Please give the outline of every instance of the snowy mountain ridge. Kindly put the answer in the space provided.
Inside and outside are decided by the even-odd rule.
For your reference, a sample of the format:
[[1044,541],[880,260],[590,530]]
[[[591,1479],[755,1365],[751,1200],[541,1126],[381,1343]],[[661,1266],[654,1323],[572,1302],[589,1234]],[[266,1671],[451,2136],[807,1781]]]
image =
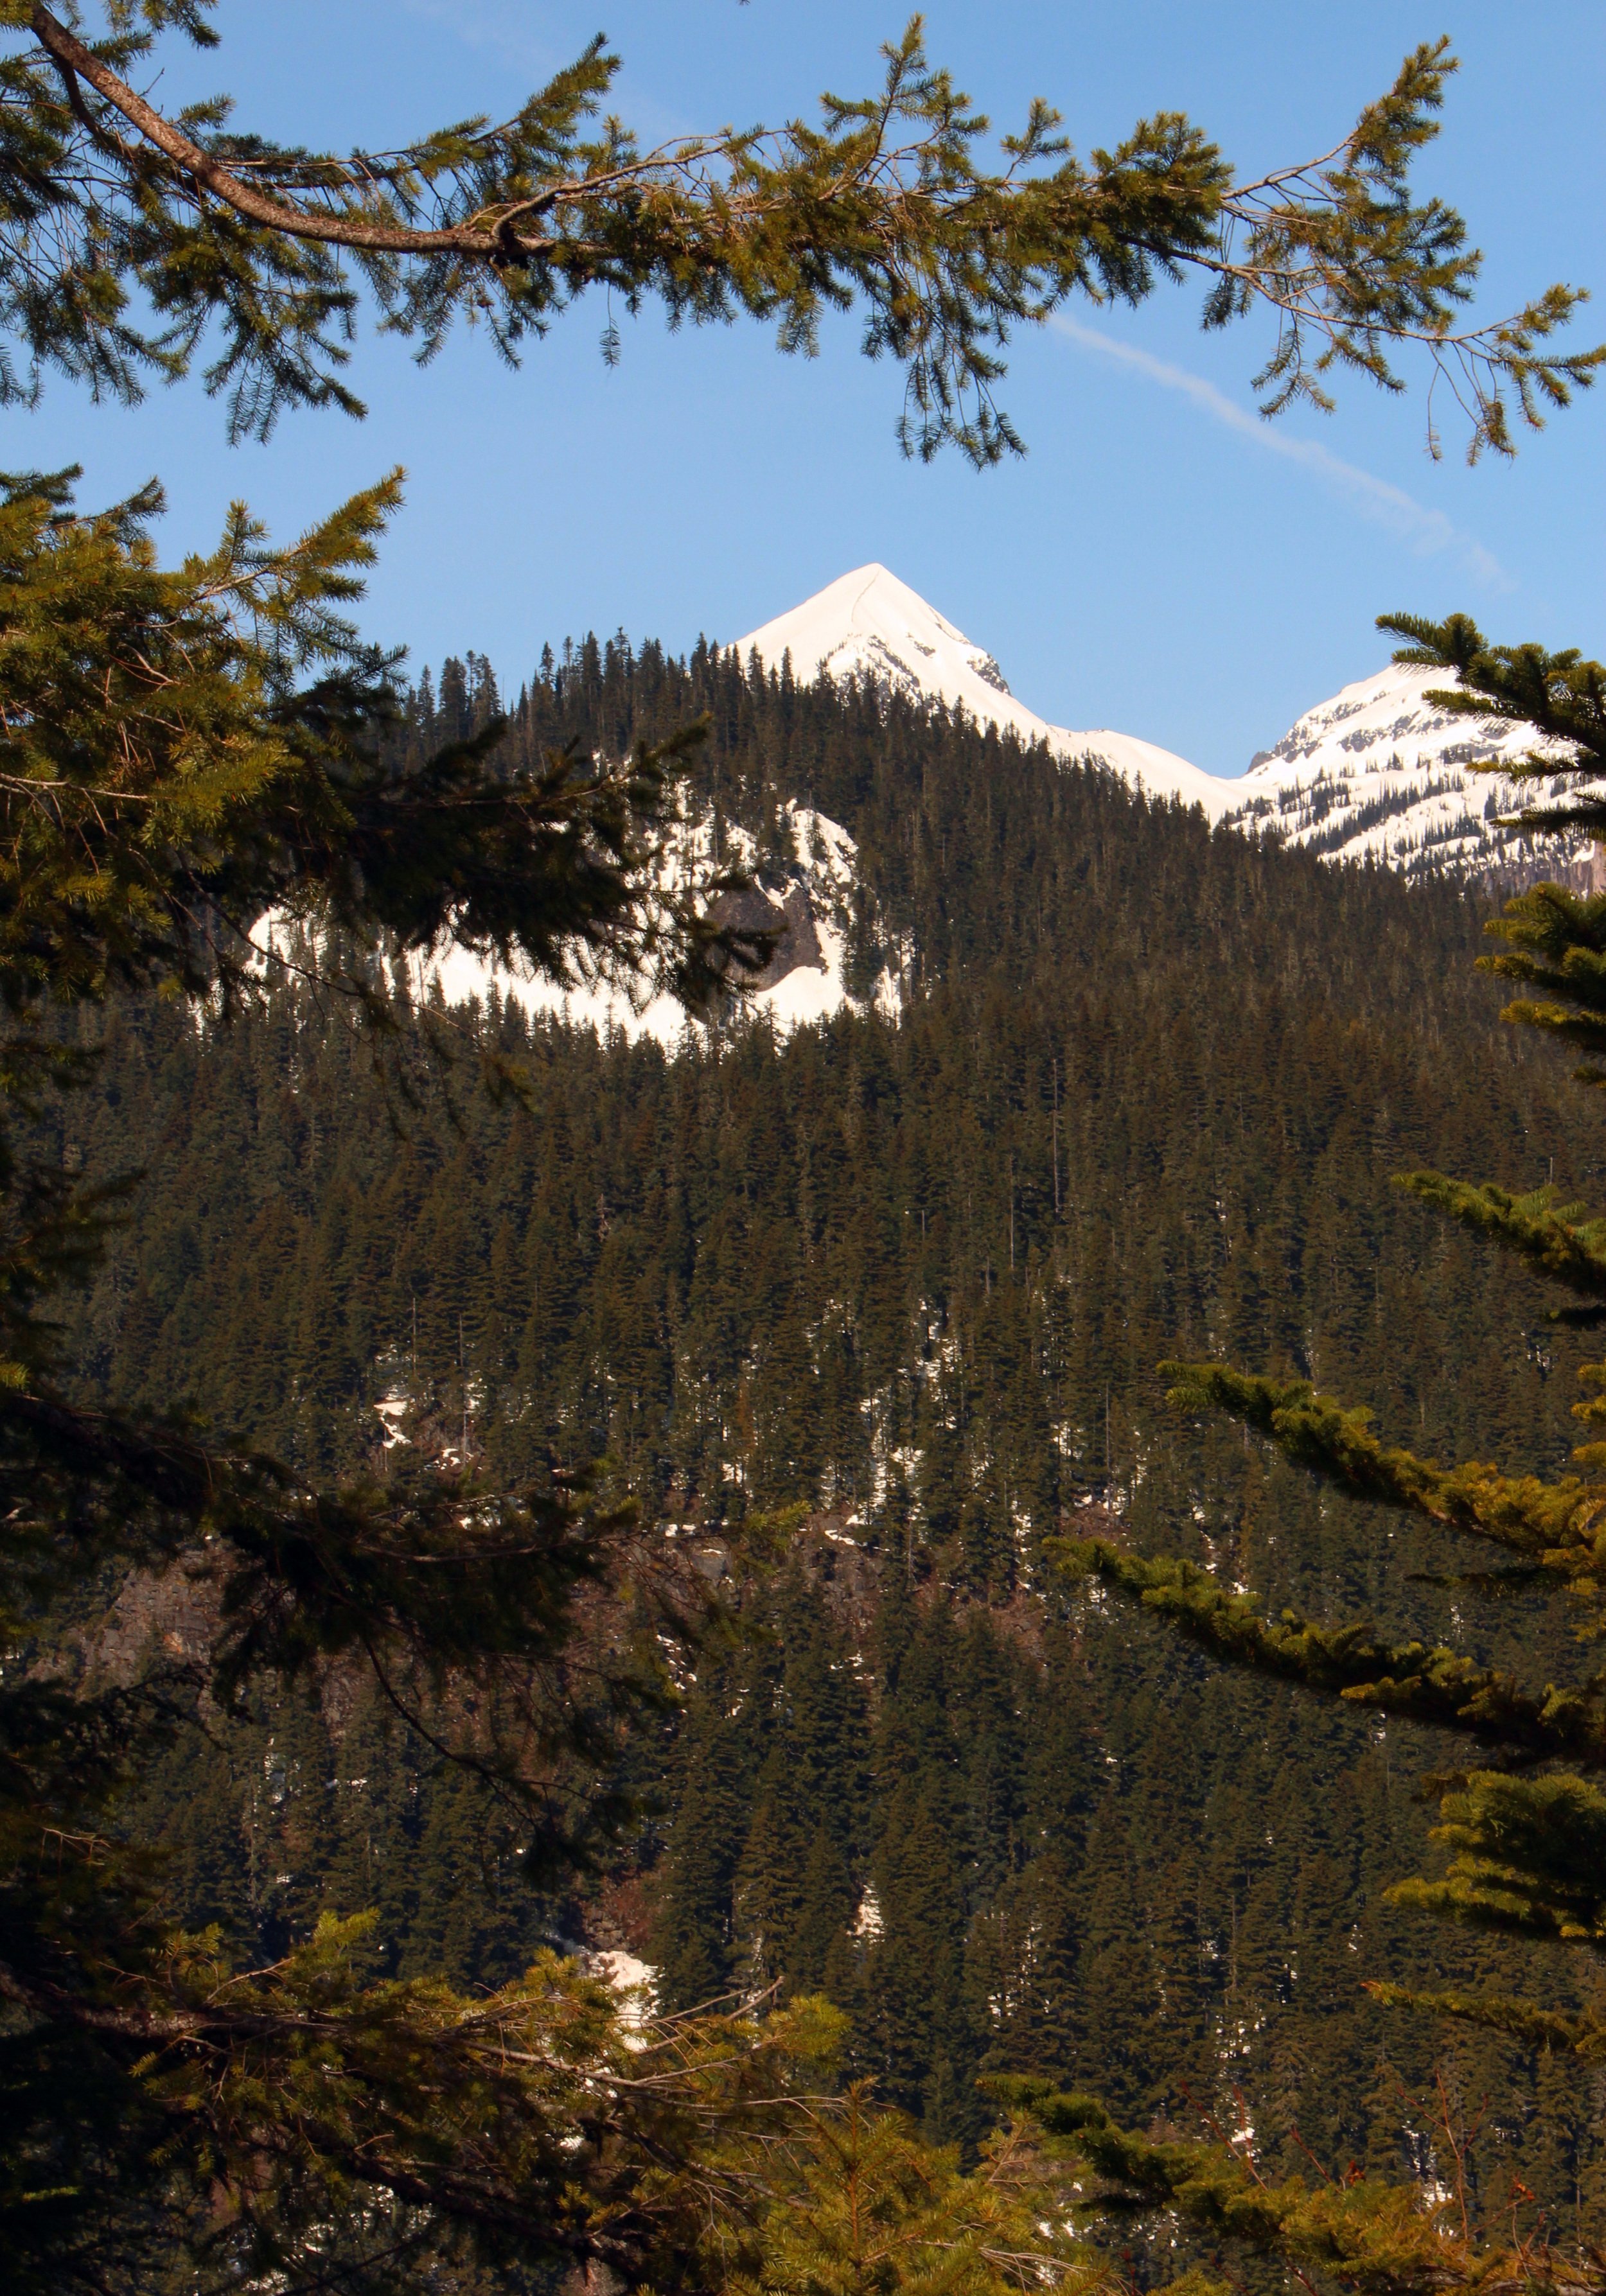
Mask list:
[[1503,825],[1499,817],[1562,794],[1561,782],[1520,786],[1503,776],[1468,770],[1478,763],[1520,762],[1534,753],[1567,759],[1566,745],[1538,743],[1528,729],[1446,710],[1426,697],[1446,684],[1445,672],[1390,666],[1305,713],[1270,751],[1257,755],[1238,787],[1246,794],[1239,808],[1223,816],[1240,825],[1276,829],[1287,840],[1335,858],[1376,857],[1410,875],[1443,873],[1469,877],[1567,875],[1587,863],[1588,840],[1540,836]]
[[[1214,775],[1157,745],[1109,728],[1075,730],[1045,721],[1011,693],[997,660],[882,565],[861,567],[737,642],[736,654],[777,672],[788,656],[795,681],[862,679],[918,702],[939,702],[1069,761],[1094,760],[1152,796],[1201,808],[1211,823],[1277,839],[1335,861],[1371,858],[1412,876],[1445,873],[1515,885],[1545,876],[1591,882],[1588,840],[1537,837],[1498,819],[1544,799],[1546,788],[1471,771],[1478,763],[1522,760],[1534,747],[1524,730],[1445,710],[1425,699],[1443,673],[1388,666],[1307,711],[1239,778]],[[835,1014],[851,1002],[844,968],[858,871],[858,847],[843,825],[795,801],[784,808],[784,857],[761,859],[754,839],[737,824],[724,826],[718,862],[754,873],[754,885],[732,922],[769,926],[781,936],[747,1003],[782,1033]],[[676,1046],[692,1024],[674,999],[662,996],[641,1008],[605,983],[561,990],[452,947],[419,964],[419,995],[435,980],[449,1004],[496,995],[576,1022]],[[682,824],[664,858],[682,883],[714,865],[712,816]],[[895,1013],[901,988],[890,966],[874,988],[874,1005]]]
[[822,670],[838,680],[861,676],[913,698],[942,702],[1069,759],[1094,758],[1149,794],[1201,807],[1211,822],[1271,834],[1332,859],[1375,858],[1409,875],[1436,873],[1522,879],[1576,873],[1588,865],[1586,841],[1544,838],[1503,825],[1497,817],[1544,800],[1542,790],[1469,770],[1478,762],[1523,759],[1535,746],[1525,730],[1442,710],[1424,699],[1445,674],[1390,665],[1308,711],[1239,779],[1214,775],[1152,743],[1111,729],[1072,730],[1045,721],[1011,693],[996,660],[881,564],[859,568],[737,642],[737,652],[777,670],[789,652],[794,677],[808,684]]
[[913,698],[962,705],[968,715],[1070,758],[1092,755],[1156,795],[1176,795],[1186,804],[1200,803],[1213,820],[1221,816],[1233,786],[1156,745],[1109,728],[1079,733],[1049,724],[1013,696],[993,656],[968,639],[914,591],[877,563],[845,574],[799,606],[739,639],[736,649],[744,661],[755,651],[765,668],[778,669],[789,652],[794,677],[810,685],[822,669],[843,683],[857,676]]

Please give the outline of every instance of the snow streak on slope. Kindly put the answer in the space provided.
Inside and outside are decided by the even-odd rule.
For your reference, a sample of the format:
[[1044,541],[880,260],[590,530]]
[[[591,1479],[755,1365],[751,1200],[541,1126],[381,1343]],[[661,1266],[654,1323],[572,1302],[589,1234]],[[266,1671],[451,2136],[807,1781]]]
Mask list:
[[1233,785],[1150,743],[1108,729],[1075,731],[1048,724],[1011,695],[996,661],[883,566],[873,563],[842,577],[808,601],[738,640],[737,651],[745,662],[754,650],[766,668],[778,670],[788,652],[795,680],[811,685],[821,668],[844,682],[856,676],[911,697],[962,705],[968,715],[1071,758],[1095,758],[1156,795],[1177,795],[1186,805],[1200,804],[1214,820],[1232,802]]
[[1535,750],[1565,761],[1566,746],[1540,744],[1528,729],[1448,711],[1427,701],[1427,692],[1447,685],[1445,672],[1390,666],[1305,714],[1270,751],[1259,754],[1240,783],[1222,784],[1242,795],[1223,818],[1238,825],[1273,830],[1287,841],[1336,859],[1375,858],[1408,873],[1557,875],[1575,868],[1589,846],[1576,837],[1547,838],[1503,825],[1498,817],[1562,795],[1562,783],[1516,784],[1503,776],[1469,771],[1475,763],[1522,760]]
[[[769,1019],[781,1034],[829,1017],[851,1002],[844,973],[859,854],[855,841],[841,825],[809,808],[788,803],[783,813],[795,859],[760,865],[754,840],[737,826],[725,825],[718,864],[750,873],[770,914],[739,921],[781,927],[784,934],[760,986],[745,999],[745,1011]],[[449,1005],[486,997],[492,988],[501,1000],[516,999],[528,1013],[551,1012],[577,1025],[593,1025],[601,1032],[619,1031],[630,1040],[650,1036],[671,1051],[695,1026],[675,998],[661,995],[638,1012],[624,995],[600,984],[564,991],[546,980],[527,979],[454,946],[438,959],[419,964],[420,995],[437,980]],[[671,853],[671,865],[680,872],[712,869],[712,820],[706,816],[683,832]],[[887,972],[877,986],[875,1001],[883,1010],[897,1011],[897,985]]]

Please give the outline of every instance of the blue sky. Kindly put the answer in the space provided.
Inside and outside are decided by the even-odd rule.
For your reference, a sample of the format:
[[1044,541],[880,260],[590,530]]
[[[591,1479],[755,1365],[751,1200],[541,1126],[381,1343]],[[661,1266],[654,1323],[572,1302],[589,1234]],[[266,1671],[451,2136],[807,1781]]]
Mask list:
[[[978,475],[951,455],[926,469],[902,461],[894,440],[900,376],[860,357],[855,318],[828,325],[818,361],[782,358],[760,326],[669,333],[655,311],[624,324],[621,366],[601,365],[602,305],[583,303],[510,376],[470,330],[421,373],[399,346],[365,339],[353,375],[372,412],[361,426],[333,413],[286,420],[268,447],[226,447],[221,409],[191,381],[127,415],[52,384],[38,414],[7,414],[6,467],[81,459],[90,501],[161,474],[172,503],[163,542],[170,553],[209,539],[234,495],[287,531],[396,462],[408,467],[408,508],[389,538],[364,614],[374,636],[408,644],[416,667],[474,646],[515,689],[548,638],[618,627],[684,649],[702,632],[729,641],[860,563],[879,558],[998,658],[1017,694],[1057,723],[1115,726],[1232,774],[1307,708],[1384,658],[1371,619],[1382,610],[1473,611],[1494,633],[1606,653],[1606,562],[1599,521],[1606,469],[1606,384],[1525,445],[1516,463],[1464,467],[1462,436],[1446,411],[1443,462],[1427,457],[1425,373],[1403,401],[1341,381],[1338,414],[1259,422],[1248,385],[1271,339],[1264,318],[1207,339],[1192,282],[1131,313],[1068,307],[1063,324],[1017,340],[1002,396],[1031,449],[1025,463]],[[1522,10],[1477,0],[1302,8],[1127,0],[1105,7],[937,2],[927,10],[928,46],[1004,131],[1038,93],[1058,104],[1078,149],[1112,144],[1145,111],[1184,109],[1250,172],[1329,148],[1415,40],[1450,32],[1463,62],[1419,178],[1461,208],[1487,259],[1478,311],[1492,317],[1556,277],[1596,288],[1577,339],[1606,337],[1606,150],[1599,133],[1606,11],[1559,0]],[[602,29],[625,59],[617,109],[647,138],[806,111],[821,88],[868,93],[903,15],[832,0],[223,0],[221,53],[166,56],[165,100],[229,87],[239,123],[291,141],[389,145],[474,111],[500,115]]]

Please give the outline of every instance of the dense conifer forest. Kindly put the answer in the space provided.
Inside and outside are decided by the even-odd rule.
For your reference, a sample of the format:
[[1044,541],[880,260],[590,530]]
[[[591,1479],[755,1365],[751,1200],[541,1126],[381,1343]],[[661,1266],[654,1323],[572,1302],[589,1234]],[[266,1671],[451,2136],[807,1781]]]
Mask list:
[[[1235,1433],[1179,1423],[1155,1369],[1165,1357],[1216,1355],[1370,1399],[1417,1449],[1555,1471],[1570,1447],[1575,1339],[1542,1321],[1541,1292],[1388,1187],[1412,1164],[1584,1194],[1599,1185],[1594,1129],[1547,1051],[1497,1027],[1498,996],[1473,971],[1487,902],[1256,845],[893,696],[795,686],[704,646],[684,664],[617,639],[551,652],[508,712],[510,762],[569,742],[616,753],[707,712],[693,796],[781,860],[787,800],[808,800],[852,832],[861,859],[849,983],[862,996],[888,964],[902,982],[902,1016],[855,1010],[787,1041],[736,1014],[671,1054],[492,1003],[452,1015],[459,1062],[416,1070],[410,1095],[340,1000],[284,971],[227,1029],[168,1004],[112,1009],[95,1088],[45,1121],[86,1172],[144,1174],[71,1334],[82,1386],[135,1406],[186,1395],[205,1420],[320,1476],[453,1451],[500,1479],[551,1453],[638,1502],[653,1538],[688,1546],[745,1629],[704,1652],[680,1708],[628,1758],[640,1814],[608,1862],[556,1897],[525,1877],[491,1803],[363,1693],[260,1703],[253,1721],[183,1741],[149,1777],[139,1813],[169,1844],[174,1913],[277,1947],[331,1905],[377,1905],[380,1965],[494,1984],[545,1938],[628,1948],[653,1963],[671,2005],[769,1982],[831,1994],[852,2016],[852,2060],[938,2139],[976,2140],[990,2112],[977,2073],[1030,2068],[1095,2088],[1129,2125],[1253,2124],[1271,2161],[1432,2176],[1435,2068],[1469,2119],[1496,2097],[1476,2160],[1491,2193],[1519,2175],[1567,2225],[1606,2196],[1598,2104],[1542,2055],[1378,2010],[1363,1978],[1505,1978],[1533,1949],[1408,1925],[1380,1893],[1426,1851],[1417,1782],[1438,1764],[1426,1736],[1211,1669],[1163,1632],[1058,1580],[1043,1546],[1065,1524],[1116,1517],[1139,1545],[1183,1545],[1273,1598],[1446,1634],[1458,1615],[1430,1533],[1317,1491]],[[422,751],[502,709],[489,663],[472,654],[409,696],[407,739]],[[1560,1620],[1513,1599],[1490,1652],[1543,1664]],[[476,1051],[507,1061],[520,1088],[482,1090]]]

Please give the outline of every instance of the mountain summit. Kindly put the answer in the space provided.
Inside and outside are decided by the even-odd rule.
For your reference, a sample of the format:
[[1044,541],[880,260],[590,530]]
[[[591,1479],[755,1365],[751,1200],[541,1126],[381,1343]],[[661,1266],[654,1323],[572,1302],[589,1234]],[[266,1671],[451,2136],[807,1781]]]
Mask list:
[[1576,877],[1588,866],[1589,843],[1576,837],[1544,837],[1510,827],[1498,818],[1560,794],[1561,784],[1520,787],[1506,778],[1469,770],[1477,764],[1520,762],[1533,753],[1566,758],[1566,745],[1537,742],[1530,729],[1445,710],[1427,697],[1447,682],[1444,671],[1389,666],[1308,711],[1231,787],[1243,793],[1240,806],[1224,818],[1273,828],[1286,840],[1333,858],[1378,860],[1404,872],[1519,880]]
[[869,564],[841,577],[811,598],[737,642],[743,660],[755,650],[765,667],[778,669],[789,652],[795,678],[807,685],[822,670],[842,682],[857,676],[917,698],[962,705],[969,716],[1067,758],[1094,757],[1151,794],[1179,797],[1185,805],[1200,804],[1214,821],[1234,804],[1238,787],[1153,744],[1107,728],[1078,732],[1045,722],[1012,695],[996,660],[881,564]]
[[1200,806],[1212,822],[1271,834],[1333,859],[1374,859],[1410,875],[1490,876],[1511,882],[1578,875],[1589,864],[1577,839],[1541,838],[1501,822],[1540,794],[1469,769],[1478,763],[1521,760],[1535,746],[1524,729],[1445,711],[1425,699],[1443,673],[1389,666],[1309,710],[1239,779],[1215,775],[1156,745],[1108,728],[1075,731],[1045,721],[1011,693],[996,660],[884,566],[859,568],[737,642],[737,652],[778,670],[789,652],[794,677],[807,685],[822,671],[842,682],[858,676],[913,698],[942,702],[1069,759],[1094,758],[1153,795]]

